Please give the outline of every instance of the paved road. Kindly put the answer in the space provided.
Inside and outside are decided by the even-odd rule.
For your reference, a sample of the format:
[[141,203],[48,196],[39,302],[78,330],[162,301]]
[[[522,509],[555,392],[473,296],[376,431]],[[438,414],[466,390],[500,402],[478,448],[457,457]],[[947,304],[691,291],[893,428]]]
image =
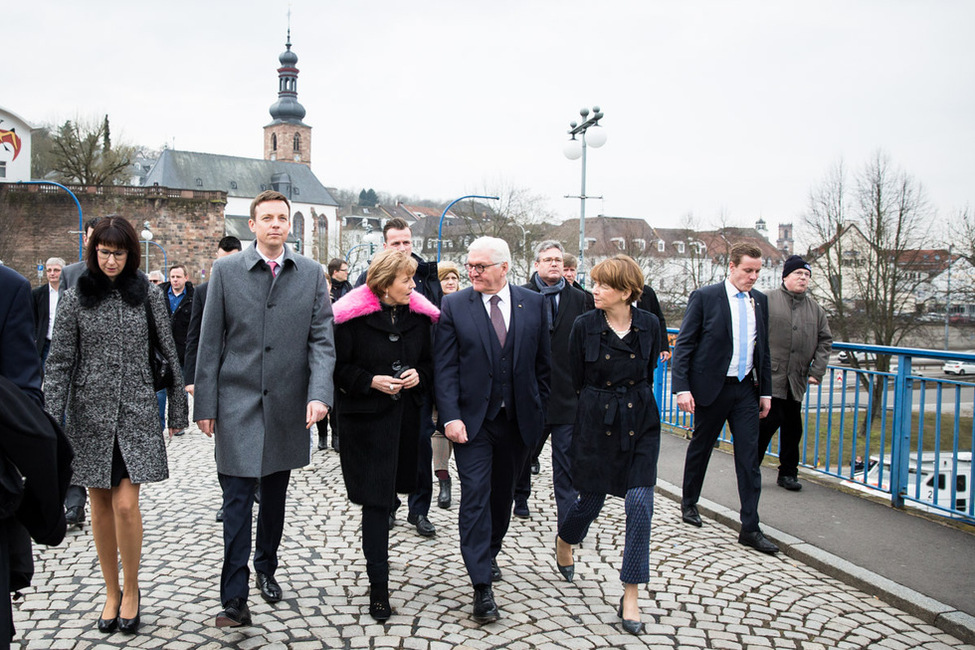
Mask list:
[[734,531],[709,519],[701,530],[680,524],[677,503],[658,497],[651,550],[652,581],[643,593],[644,613],[658,619],[640,639],[622,632],[614,611],[622,591],[618,580],[624,516],[621,500],[611,498],[576,558],[577,581],[571,585],[559,580],[553,560],[554,514],[549,461],[545,459],[532,502],[533,518],[514,521],[499,562],[505,576],[495,591],[504,618],[496,624],[480,627],[469,620],[471,592],[459,554],[455,509],[431,512],[438,536],[427,540],[400,521],[391,536],[391,600],[396,613],[386,624],[376,624],[367,614],[365,567],[359,548],[359,515],[345,497],[336,453],[316,451],[311,466],[293,474],[279,577],[286,591],[283,602],[267,606],[252,589],[253,628],[226,632],[214,628],[222,547],[220,526],[212,519],[219,500],[210,441],[195,431],[169,444],[171,479],[143,488],[145,535],[142,581],[143,629],[136,638],[100,635],[93,626],[103,603],[97,561],[89,529],[72,533],[62,546],[37,552],[34,585],[15,608],[19,647],[71,649],[121,647],[164,648],[401,648],[437,650],[451,648],[801,648],[974,648],[913,614],[897,608],[787,556],[767,557],[738,545]]

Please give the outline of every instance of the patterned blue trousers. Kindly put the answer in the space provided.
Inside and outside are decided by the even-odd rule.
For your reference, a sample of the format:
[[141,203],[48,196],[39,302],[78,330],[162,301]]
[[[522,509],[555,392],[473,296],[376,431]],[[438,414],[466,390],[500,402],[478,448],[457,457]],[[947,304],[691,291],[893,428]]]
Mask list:
[[[628,490],[625,497],[626,531],[620,579],[624,584],[641,584],[649,582],[649,547],[654,494],[653,487],[636,487]],[[586,537],[589,528],[601,510],[607,495],[589,492],[582,492],[570,508],[558,533],[562,540],[575,546]]]

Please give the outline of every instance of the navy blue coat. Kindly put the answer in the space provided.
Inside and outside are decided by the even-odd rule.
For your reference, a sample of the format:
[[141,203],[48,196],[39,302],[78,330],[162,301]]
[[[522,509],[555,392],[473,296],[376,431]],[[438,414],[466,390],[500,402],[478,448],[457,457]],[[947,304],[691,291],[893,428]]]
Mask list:
[[[435,376],[435,391],[440,420],[445,423],[460,419],[464,422],[469,440],[473,439],[482,427],[490,400],[492,384],[492,337],[496,336],[486,315],[481,294],[468,288],[444,297],[440,322],[436,328],[434,354]],[[540,294],[509,283],[512,305],[509,335],[514,334],[513,378],[516,418],[521,437],[531,449],[542,436],[550,387],[550,341],[545,300]]]
[[[672,362],[672,393],[690,391],[696,403],[703,406],[712,404],[722,389],[734,349],[731,312],[724,281],[701,288],[691,293],[675,346]],[[757,335],[753,358],[754,379],[759,389],[759,395],[771,396],[771,361],[768,338],[768,298],[758,290],[752,289],[749,294],[754,303]]]

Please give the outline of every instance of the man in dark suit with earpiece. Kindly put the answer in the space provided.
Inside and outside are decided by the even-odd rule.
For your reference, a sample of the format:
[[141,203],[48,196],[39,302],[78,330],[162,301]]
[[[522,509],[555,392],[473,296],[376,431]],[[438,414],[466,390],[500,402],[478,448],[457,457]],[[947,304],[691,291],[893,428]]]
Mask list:
[[762,267],[762,251],[756,244],[740,243],[731,247],[728,277],[724,282],[703,287],[691,293],[674,349],[672,386],[680,410],[694,414],[694,433],[687,450],[683,476],[682,518],[685,523],[700,527],[702,523],[697,507],[711,452],[725,421],[733,434],[735,464],[740,502],[741,531],[738,542],[765,553],[778,553],[778,547],[764,536],[759,527],[758,504],[761,487],[761,473],[756,462],[760,419],[768,414],[771,403],[771,364],[768,339],[768,305],[766,296],[753,288]]

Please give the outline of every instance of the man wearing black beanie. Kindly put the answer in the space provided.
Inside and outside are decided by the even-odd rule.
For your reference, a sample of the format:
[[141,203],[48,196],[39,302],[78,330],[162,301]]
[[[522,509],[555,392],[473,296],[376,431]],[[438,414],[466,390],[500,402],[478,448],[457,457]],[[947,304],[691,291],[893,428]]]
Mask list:
[[799,446],[803,432],[801,413],[806,386],[819,384],[825,372],[831,348],[832,338],[825,311],[807,292],[811,277],[811,267],[801,256],[793,255],[785,261],[782,286],[768,293],[769,325],[769,343],[772,362],[772,397],[770,413],[760,423],[757,464],[761,465],[767,448],[775,432],[779,430],[779,466],[777,484],[790,491],[800,491],[801,485],[797,479],[798,464],[800,459]]

